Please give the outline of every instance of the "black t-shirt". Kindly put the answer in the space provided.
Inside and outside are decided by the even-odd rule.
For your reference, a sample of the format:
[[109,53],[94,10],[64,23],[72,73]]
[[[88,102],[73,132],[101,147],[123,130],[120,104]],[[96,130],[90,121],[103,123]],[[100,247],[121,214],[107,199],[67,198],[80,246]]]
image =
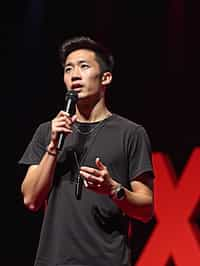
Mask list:
[[[73,133],[67,136],[62,149],[57,159],[58,160],[54,178],[54,183],[50,192],[44,218],[35,264],[35,266],[128,266],[128,222],[129,218],[119,209],[107,195],[98,194],[83,187],[81,200],[77,200],[75,196],[75,186],[78,170],[76,154],[80,165],[95,167],[95,160],[98,156],[107,167],[112,177],[126,187],[130,189],[130,181],[144,172],[152,171],[151,152],[151,147],[149,139],[144,127],[118,115],[114,114],[100,123],[91,126],[93,127],[89,131],[84,133],[80,123],[76,122],[74,128]],[[19,163],[30,165],[39,163],[45,151],[50,139],[50,122],[46,122],[39,126]]]

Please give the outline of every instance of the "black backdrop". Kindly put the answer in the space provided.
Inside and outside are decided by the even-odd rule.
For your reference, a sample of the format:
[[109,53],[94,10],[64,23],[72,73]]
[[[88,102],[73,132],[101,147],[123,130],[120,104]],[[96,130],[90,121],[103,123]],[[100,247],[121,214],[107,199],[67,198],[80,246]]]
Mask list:
[[[57,51],[60,44],[65,38],[76,35],[89,35],[103,42],[111,48],[116,59],[113,84],[108,93],[107,101],[112,111],[144,125],[150,135],[153,151],[161,151],[169,155],[179,176],[193,148],[200,145],[199,100],[199,37],[199,4],[194,1],[172,0],[166,1],[113,1],[109,0],[93,1],[68,1],[23,0],[1,5],[1,86],[1,182],[2,186],[1,193],[2,248],[1,259],[5,265],[31,265],[35,254],[42,217],[42,213],[31,213],[24,208],[20,192],[20,186],[25,169],[18,167],[17,163],[38,124],[53,117],[63,105],[64,87],[62,79],[62,70],[59,64]],[[152,223],[144,227],[138,224],[143,233],[136,235],[135,241],[140,248],[135,248],[135,260],[141,250],[153,227]]]

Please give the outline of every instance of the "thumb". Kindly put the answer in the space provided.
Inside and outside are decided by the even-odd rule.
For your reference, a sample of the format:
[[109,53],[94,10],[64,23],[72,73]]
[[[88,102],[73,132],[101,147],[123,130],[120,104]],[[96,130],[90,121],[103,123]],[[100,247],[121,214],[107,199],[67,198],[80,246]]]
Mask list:
[[101,162],[100,158],[97,157],[96,160],[96,166],[97,166],[99,170],[104,170],[105,169],[105,165]]
[[74,123],[76,121],[77,117],[76,113],[75,115],[73,115],[71,119],[72,119],[72,123]]

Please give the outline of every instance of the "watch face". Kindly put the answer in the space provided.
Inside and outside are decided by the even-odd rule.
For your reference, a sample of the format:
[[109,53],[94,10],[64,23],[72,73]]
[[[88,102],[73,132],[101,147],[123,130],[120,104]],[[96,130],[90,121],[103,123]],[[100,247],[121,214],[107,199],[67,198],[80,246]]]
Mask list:
[[125,195],[125,191],[123,187],[122,186],[118,192],[117,190],[117,199],[124,199]]

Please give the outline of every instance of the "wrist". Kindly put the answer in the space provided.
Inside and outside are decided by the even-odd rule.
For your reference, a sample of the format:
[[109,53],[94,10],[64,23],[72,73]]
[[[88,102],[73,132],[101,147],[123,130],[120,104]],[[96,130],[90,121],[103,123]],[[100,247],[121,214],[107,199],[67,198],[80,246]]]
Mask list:
[[56,156],[58,155],[58,151],[56,147],[52,144],[51,143],[46,147],[46,151],[49,155]]
[[110,185],[109,190],[109,196],[113,196],[112,195],[115,190],[115,189],[121,184],[115,181],[114,179]]
[[112,189],[109,195],[110,198],[113,199],[118,200],[122,200],[126,197],[125,188],[119,183],[117,183]]

